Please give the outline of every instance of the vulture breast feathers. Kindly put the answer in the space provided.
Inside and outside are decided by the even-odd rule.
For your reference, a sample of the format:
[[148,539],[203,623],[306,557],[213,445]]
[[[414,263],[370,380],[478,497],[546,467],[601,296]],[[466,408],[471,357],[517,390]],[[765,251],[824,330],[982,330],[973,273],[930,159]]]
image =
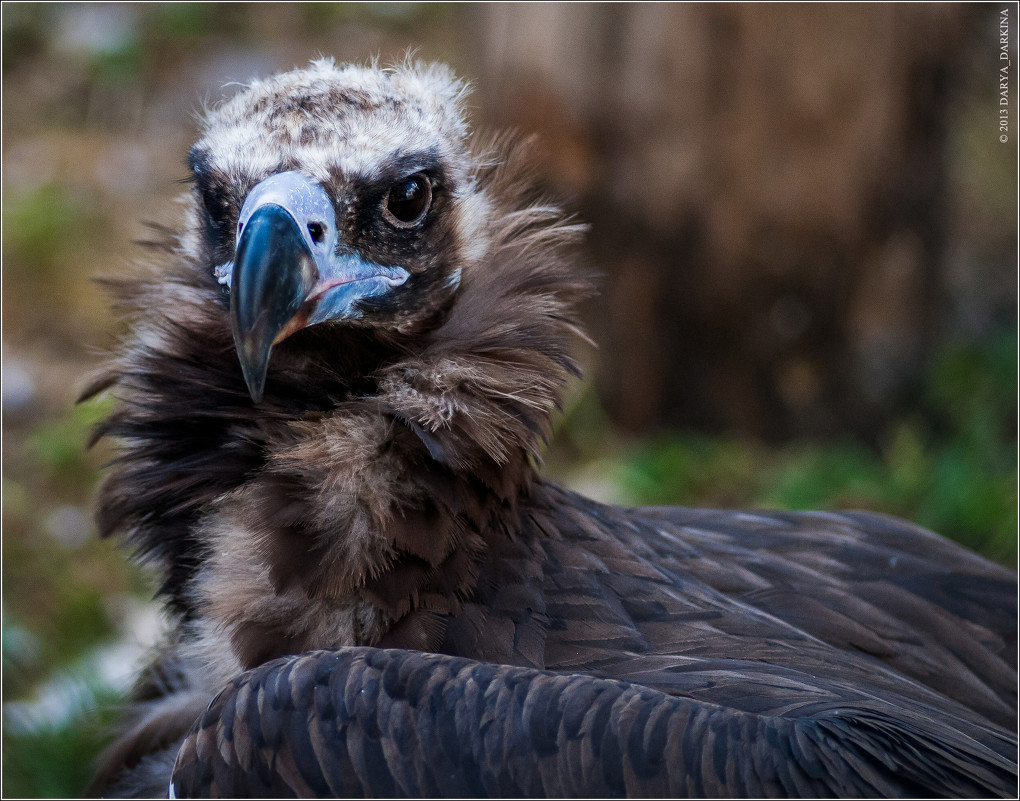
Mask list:
[[159,572],[171,630],[138,681],[120,733],[102,759],[91,792],[122,795],[643,796],[1016,796],[1016,575],[924,530],[897,520],[865,513],[761,513],[604,506],[541,479],[535,468],[564,384],[577,371],[569,351],[579,333],[574,306],[592,290],[568,257],[580,230],[528,188],[525,149],[511,140],[471,138],[461,108],[465,88],[445,68],[408,63],[386,71],[322,62],[253,83],[208,113],[189,160],[194,179],[182,224],[154,246],[158,268],[112,285],[133,323],[120,352],[89,390],[110,390],[119,403],[101,431],[121,444],[97,499],[100,532],[123,538]]

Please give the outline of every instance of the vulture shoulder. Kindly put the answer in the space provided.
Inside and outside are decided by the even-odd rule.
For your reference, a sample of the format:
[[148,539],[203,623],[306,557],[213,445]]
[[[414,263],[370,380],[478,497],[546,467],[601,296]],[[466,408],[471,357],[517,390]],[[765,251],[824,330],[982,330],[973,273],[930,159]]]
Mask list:
[[406,64],[390,70],[337,66],[326,60],[252,84],[209,113],[189,160],[194,177],[184,225],[159,248],[164,263],[143,277],[113,283],[133,331],[89,391],[111,390],[118,405],[99,433],[121,443],[97,498],[100,531],[123,539],[159,571],[171,630],[126,708],[123,729],[102,760],[90,792],[125,795],[621,795],[1014,795],[1016,791],[1016,575],[906,522],[864,513],[735,512],[666,508],[626,509],[601,505],[542,480],[536,468],[564,383],[577,372],[569,345],[580,333],[574,308],[592,289],[571,263],[568,247],[581,230],[528,189],[525,147],[512,141],[471,138],[461,108],[464,87],[443,68]]

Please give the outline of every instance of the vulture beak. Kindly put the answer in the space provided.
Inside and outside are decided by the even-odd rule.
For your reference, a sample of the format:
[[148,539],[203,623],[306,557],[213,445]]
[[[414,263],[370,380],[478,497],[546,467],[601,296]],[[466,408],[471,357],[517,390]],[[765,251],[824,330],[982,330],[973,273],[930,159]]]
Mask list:
[[361,317],[358,301],[385,293],[405,283],[410,274],[401,267],[381,266],[368,261],[351,249],[338,247],[336,216],[331,201],[322,186],[301,173],[290,171],[271,176],[253,188],[246,199],[239,218],[235,260],[216,269],[221,282],[229,285],[233,337],[246,384],[254,403],[261,401],[272,347],[298,330],[321,322]]

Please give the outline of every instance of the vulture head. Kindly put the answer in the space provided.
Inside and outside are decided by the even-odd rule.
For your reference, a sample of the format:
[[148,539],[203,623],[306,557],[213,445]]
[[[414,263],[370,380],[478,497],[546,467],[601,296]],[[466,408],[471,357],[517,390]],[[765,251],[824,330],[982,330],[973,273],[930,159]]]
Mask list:
[[288,338],[310,327],[375,329],[383,340],[399,342],[436,326],[454,300],[463,276],[486,254],[491,238],[486,228],[491,209],[467,151],[467,128],[458,105],[465,89],[444,69],[339,69],[322,60],[307,68],[257,83],[208,115],[200,138],[188,157],[196,181],[194,219],[203,259],[229,295],[233,336],[244,377],[254,403],[261,400],[274,349]]
[[321,60],[301,69],[255,82],[206,114],[189,162],[193,175],[182,225],[151,244],[156,260],[150,273],[111,283],[132,322],[126,341],[85,394],[110,389],[118,405],[99,431],[121,443],[97,498],[99,531],[125,539],[158,572],[170,630],[137,684],[121,733],[103,758],[91,791],[102,794],[240,796],[645,796],[1016,795],[1016,576],[928,532],[876,515],[617,508],[601,505],[541,479],[538,456],[565,383],[577,371],[569,349],[579,335],[574,307],[591,291],[568,254],[580,230],[529,188],[526,147],[513,140],[472,137],[462,112],[463,86],[443,67],[360,68]]

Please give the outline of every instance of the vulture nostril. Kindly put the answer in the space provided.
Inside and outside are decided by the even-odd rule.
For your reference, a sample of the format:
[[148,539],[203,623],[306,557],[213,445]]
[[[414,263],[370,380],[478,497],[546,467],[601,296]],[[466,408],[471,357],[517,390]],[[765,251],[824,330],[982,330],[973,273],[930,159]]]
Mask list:
[[307,228],[312,239],[316,244],[320,244],[324,241],[325,233],[325,225],[318,222],[312,222],[307,225]]

